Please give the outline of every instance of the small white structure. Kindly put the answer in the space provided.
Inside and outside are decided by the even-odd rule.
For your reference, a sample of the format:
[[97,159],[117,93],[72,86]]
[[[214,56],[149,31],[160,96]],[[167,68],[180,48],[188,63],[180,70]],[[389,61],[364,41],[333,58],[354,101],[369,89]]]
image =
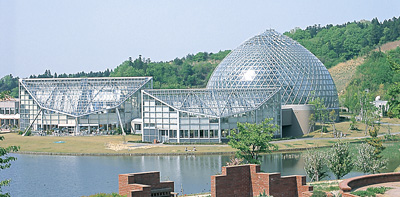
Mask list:
[[19,123],[20,116],[19,113],[19,99],[13,98],[7,98],[3,100],[0,100],[0,130],[4,129],[7,130],[13,127],[18,127]]
[[389,108],[388,101],[379,100],[382,98],[379,96],[378,95],[372,103],[377,109],[378,107],[378,111],[377,112],[380,117],[383,117],[384,111],[385,113],[387,112]]

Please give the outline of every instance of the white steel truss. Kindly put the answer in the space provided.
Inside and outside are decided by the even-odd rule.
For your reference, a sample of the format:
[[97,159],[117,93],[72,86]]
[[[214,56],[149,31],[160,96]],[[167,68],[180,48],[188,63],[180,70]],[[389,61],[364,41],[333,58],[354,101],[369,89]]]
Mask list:
[[20,79],[20,83],[26,90],[29,94],[41,108],[46,109],[75,117],[79,117],[83,116],[108,109],[116,108],[146,84],[153,79],[150,77],[116,77],[114,78],[52,78],[30,79]]
[[338,99],[336,87],[328,71],[319,59],[301,45],[292,39],[273,30],[268,30],[255,36],[246,41],[228,55],[218,66],[214,71],[207,85],[207,89],[241,89],[246,88],[250,89],[269,88],[273,88],[278,87],[282,89],[282,104],[306,104],[318,97],[323,99],[327,108],[338,108]]
[[165,89],[161,90],[160,89],[154,90],[143,90],[142,92],[145,94],[155,98],[161,102],[163,102],[172,107],[178,110],[194,113],[217,117],[225,117],[257,109],[261,105],[268,101],[273,96],[279,92],[279,88],[265,88],[263,89],[221,89],[217,90],[205,89],[177,89],[169,90]]

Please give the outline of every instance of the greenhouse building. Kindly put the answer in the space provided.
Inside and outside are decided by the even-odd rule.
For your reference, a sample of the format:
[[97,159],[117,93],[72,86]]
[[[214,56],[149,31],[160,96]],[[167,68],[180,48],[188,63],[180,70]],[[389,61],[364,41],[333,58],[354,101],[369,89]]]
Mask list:
[[329,110],[338,110],[338,99],[336,87],[328,71],[319,59],[301,45],[292,39],[273,30],[268,30],[247,40],[225,57],[213,72],[205,89],[187,90],[143,90],[143,141],[153,141],[154,139],[165,142],[220,142],[225,140],[231,129],[236,128],[236,122],[258,123],[266,118],[273,118],[273,123],[279,125],[275,137],[288,136],[300,136],[310,132],[309,117],[314,111],[313,106],[308,104],[319,97]]
[[328,110],[338,110],[338,97],[335,85],[327,69],[316,56],[292,39],[273,30],[268,30],[251,38],[232,51],[224,58],[211,75],[206,88],[202,89],[166,89],[160,90],[152,89],[152,77],[84,78],[20,79],[20,128],[25,131],[64,133],[76,135],[95,134],[109,134],[120,130],[127,132],[142,132],[142,141],[151,142],[156,141],[178,143],[190,143],[223,142],[228,140],[227,136],[237,127],[237,123],[259,123],[268,118],[272,119],[271,123],[277,125],[274,137],[301,136],[311,131],[309,120],[310,115],[314,113],[314,106],[309,104],[317,98],[321,100]]
[[237,128],[237,122],[259,123],[268,118],[273,118],[273,122],[277,127],[274,137],[281,137],[280,126],[281,107],[279,87],[272,89],[260,89],[256,90],[242,89],[236,89],[233,91],[229,89],[222,90],[200,89],[174,90],[142,90],[143,102],[143,141],[152,141],[157,140],[161,142],[186,143],[219,142],[226,141],[232,129]]
[[31,130],[42,134],[51,133],[80,135],[89,134],[110,134],[115,132],[118,127],[123,131],[130,131],[140,130],[141,124],[137,125],[131,125],[131,120],[141,118],[141,98],[140,91],[143,89],[152,89],[152,77],[121,77],[119,78],[60,78],[38,79],[20,79],[20,129],[26,132]]

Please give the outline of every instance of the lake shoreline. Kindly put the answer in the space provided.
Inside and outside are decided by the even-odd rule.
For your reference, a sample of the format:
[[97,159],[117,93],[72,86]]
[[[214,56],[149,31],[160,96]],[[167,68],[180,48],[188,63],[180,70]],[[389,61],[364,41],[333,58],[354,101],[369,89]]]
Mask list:
[[[15,152],[15,154],[39,155],[50,155],[71,156],[183,156],[188,155],[186,156],[211,155],[233,155],[237,152],[193,152],[171,153],[73,153],[51,152],[42,152],[22,151]],[[308,149],[310,148],[296,148],[292,149],[286,149],[273,151],[270,153],[287,153],[303,151]],[[318,147],[312,147],[315,148],[323,148],[332,147],[330,146],[322,146]],[[263,155],[266,154],[270,154],[268,153],[262,153]],[[356,143],[358,142],[354,142],[352,143]]]

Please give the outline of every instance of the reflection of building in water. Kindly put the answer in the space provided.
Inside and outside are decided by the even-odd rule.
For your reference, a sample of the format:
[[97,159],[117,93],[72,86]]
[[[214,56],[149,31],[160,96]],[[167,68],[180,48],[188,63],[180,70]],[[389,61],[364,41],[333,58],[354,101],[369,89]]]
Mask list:
[[266,165],[261,165],[262,170],[269,173],[276,172],[280,172],[283,176],[294,174],[299,174],[299,172],[303,172],[304,163],[303,162],[303,158],[301,157],[301,153],[276,153],[272,154],[269,154],[263,155],[262,160],[262,164],[268,164]]

